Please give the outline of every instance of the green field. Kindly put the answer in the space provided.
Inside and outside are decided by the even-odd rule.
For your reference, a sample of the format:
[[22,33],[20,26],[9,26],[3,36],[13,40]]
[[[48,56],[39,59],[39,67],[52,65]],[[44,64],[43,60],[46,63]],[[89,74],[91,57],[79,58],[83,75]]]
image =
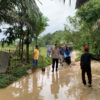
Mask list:
[[[9,51],[14,52],[18,50],[18,46],[16,45],[8,45],[10,46],[6,45],[3,47],[0,45],[0,51],[10,52],[8,51],[11,50]],[[46,57],[47,53],[46,52],[46,47],[40,47],[40,55]],[[34,48],[35,47],[30,46],[30,54],[33,54]],[[26,48],[24,45],[24,53]]]

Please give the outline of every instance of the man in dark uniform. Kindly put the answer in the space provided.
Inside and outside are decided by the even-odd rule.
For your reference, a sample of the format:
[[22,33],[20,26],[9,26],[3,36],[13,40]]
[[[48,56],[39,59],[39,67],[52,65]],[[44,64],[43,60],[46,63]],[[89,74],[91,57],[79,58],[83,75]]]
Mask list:
[[100,59],[96,58],[91,54],[89,53],[89,49],[87,45],[84,49],[85,53],[83,55],[82,53],[81,59],[80,66],[81,64],[82,76],[82,80],[84,85],[86,85],[85,74],[86,73],[87,73],[89,86],[90,88],[92,85],[92,80],[91,67],[91,59],[96,60],[100,60]]

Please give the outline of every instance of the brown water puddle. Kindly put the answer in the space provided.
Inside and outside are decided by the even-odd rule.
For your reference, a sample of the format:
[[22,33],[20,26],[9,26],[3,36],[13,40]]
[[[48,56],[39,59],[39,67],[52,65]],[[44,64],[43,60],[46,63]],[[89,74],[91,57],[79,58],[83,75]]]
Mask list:
[[47,68],[46,69],[45,73],[43,73],[40,71],[37,72],[26,77],[24,77],[19,80],[8,87],[0,90],[0,100],[100,100],[100,88],[99,83],[100,81],[96,83],[96,80],[98,79],[94,78],[95,76],[96,78],[95,74],[93,77],[94,79],[93,83],[93,87],[92,88],[84,87],[81,82],[81,75],[79,67],[79,63],[73,63],[71,68],[66,66],[65,67],[59,66],[59,70],[56,74],[56,72],[52,73],[51,70],[51,66]]

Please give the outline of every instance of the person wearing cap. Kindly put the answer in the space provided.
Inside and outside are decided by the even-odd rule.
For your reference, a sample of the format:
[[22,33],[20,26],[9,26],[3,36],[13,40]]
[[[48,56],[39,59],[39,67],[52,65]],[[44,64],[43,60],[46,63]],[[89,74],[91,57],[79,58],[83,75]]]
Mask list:
[[88,83],[89,85],[87,86],[91,87],[92,85],[92,80],[91,67],[91,62],[92,58],[94,60],[100,60],[100,58],[97,58],[93,56],[93,55],[89,53],[89,48],[90,47],[86,46],[84,48],[84,53],[82,54],[80,64],[82,72],[82,80],[84,85],[86,85],[85,74],[86,73],[87,73],[88,79]]

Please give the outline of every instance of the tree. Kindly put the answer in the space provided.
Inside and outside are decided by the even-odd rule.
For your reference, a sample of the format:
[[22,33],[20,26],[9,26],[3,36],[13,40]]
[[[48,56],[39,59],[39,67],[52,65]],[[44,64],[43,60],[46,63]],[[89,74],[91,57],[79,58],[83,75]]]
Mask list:
[[[99,15],[100,9],[100,0],[92,0],[88,2],[77,11],[77,17],[81,18],[81,20],[92,25],[95,24],[98,19],[100,19],[100,13]],[[87,11],[87,9],[88,9],[88,10]]]
[[30,24],[32,24],[32,32],[35,34],[33,35],[37,45],[37,41],[39,34],[40,36],[40,33],[44,31],[46,26],[49,25],[47,23],[48,19],[42,15],[41,11],[40,14],[40,18],[38,19],[34,12],[35,11],[31,9],[30,12],[30,17],[31,21]]
[[14,6],[15,6],[17,0],[0,0],[0,22],[7,21],[5,22],[9,22],[9,21],[11,18],[10,14],[9,14],[11,10],[15,8]]
[[[100,26],[100,21],[99,23],[100,16],[99,11],[100,13],[100,1],[98,0],[91,0],[89,1],[82,6],[80,6],[82,7],[78,9],[75,17],[71,19],[73,25],[76,25],[74,24],[78,25],[77,31],[73,31],[72,34],[73,38],[73,42],[74,46],[78,48],[82,48],[86,45],[88,45],[90,49],[90,53],[91,52],[97,55],[98,56],[100,56],[100,45],[97,43],[100,43],[100,28],[99,30]],[[73,19],[76,18],[76,20]]]
[[[24,32],[23,28],[26,26],[30,27],[29,26],[29,24],[26,20],[26,18],[30,9],[34,9],[36,16],[39,20],[40,16],[40,14],[39,9],[36,4],[35,1],[36,0],[0,0],[0,22],[6,22],[12,26],[16,24],[19,28],[18,31],[19,29],[20,35],[20,39],[19,37],[20,41],[19,44],[21,45],[19,46],[20,52],[20,56],[22,61],[23,59],[23,54],[24,38]],[[9,39],[9,41],[14,39],[11,39],[11,37],[10,35],[8,41]]]
[[[16,0],[18,1],[14,0],[17,2],[13,2],[13,0],[11,1],[11,5],[12,6],[8,5],[9,9],[7,17],[8,19],[8,14],[12,19],[11,23],[8,24],[11,24],[11,27],[7,29],[7,32],[6,30],[5,35],[8,37],[5,39],[3,39],[3,43],[6,42],[9,44],[13,43],[13,41],[16,41],[14,40],[19,39],[19,52],[21,60],[23,61],[23,51],[24,41],[28,41],[26,42],[27,60],[28,63],[29,59],[29,48],[30,40],[31,40],[33,35],[35,34],[37,28],[37,31],[41,29],[42,23],[41,25],[38,23],[42,22],[43,18],[39,17],[41,16],[41,11],[40,13],[39,9],[36,4],[34,0]],[[30,11],[32,11],[34,16],[32,16],[34,20],[33,21],[30,17]],[[3,21],[2,19],[1,22],[6,20],[7,19],[3,17]],[[2,11],[5,9],[6,9],[5,12],[7,9],[5,7],[5,5]],[[41,26],[39,27],[38,28],[38,24]],[[3,0],[2,2],[4,3]],[[12,15],[11,13],[12,11]],[[38,22],[37,24],[37,20]],[[41,32],[40,30],[39,32]]]
[[[31,7],[34,6],[33,8],[37,11],[37,12],[38,14],[38,10],[37,10],[35,0],[0,0],[0,22],[8,22],[8,23],[12,22],[12,20],[14,16],[12,18],[12,14],[14,14],[11,12],[15,11],[23,5],[26,9]],[[15,20],[15,19],[14,18],[14,20]]]

